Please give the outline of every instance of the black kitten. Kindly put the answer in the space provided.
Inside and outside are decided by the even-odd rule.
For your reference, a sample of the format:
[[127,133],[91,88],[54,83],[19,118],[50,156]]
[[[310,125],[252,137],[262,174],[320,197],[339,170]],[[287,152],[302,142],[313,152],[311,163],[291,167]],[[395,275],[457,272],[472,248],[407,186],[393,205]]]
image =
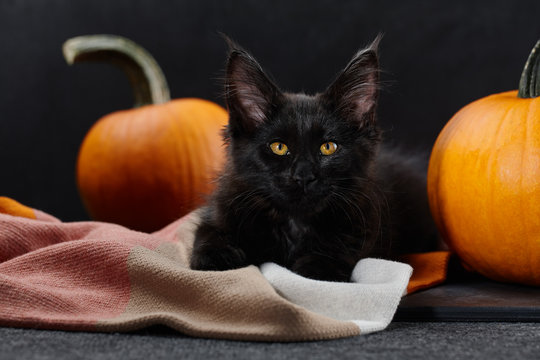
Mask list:
[[216,189],[203,213],[201,223],[196,232],[191,267],[200,270],[223,270],[267,262],[278,263],[301,275],[316,279],[347,281],[357,260],[367,257],[391,257],[397,253],[430,249],[434,247],[436,232],[430,217],[425,191],[425,168],[415,160],[379,148],[381,135],[376,123],[375,113],[379,75],[377,49],[379,37],[368,47],[358,52],[325,92],[313,96],[283,93],[265,74],[255,58],[232,43],[226,71],[226,97],[230,118],[225,134],[227,146],[227,163]]

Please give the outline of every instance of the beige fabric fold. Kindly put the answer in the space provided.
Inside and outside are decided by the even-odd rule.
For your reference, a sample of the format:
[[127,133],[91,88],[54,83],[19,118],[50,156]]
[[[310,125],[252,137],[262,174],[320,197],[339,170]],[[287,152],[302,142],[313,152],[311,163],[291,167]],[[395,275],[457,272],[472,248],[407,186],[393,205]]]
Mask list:
[[133,248],[129,255],[127,263],[131,287],[129,302],[124,312],[118,316],[97,322],[97,329],[104,331],[124,331],[138,329],[157,324],[166,325],[190,336],[243,340],[270,341],[297,341],[331,339],[359,335],[360,329],[352,322],[337,320],[311,312],[282,298],[267,281],[256,266],[252,266],[235,270],[219,272],[194,271],[188,268],[188,261],[193,239],[193,230],[198,218],[195,212],[189,220],[182,223],[178,230],[179,241],[175,243],[166,243],[153,250],[140,246]]

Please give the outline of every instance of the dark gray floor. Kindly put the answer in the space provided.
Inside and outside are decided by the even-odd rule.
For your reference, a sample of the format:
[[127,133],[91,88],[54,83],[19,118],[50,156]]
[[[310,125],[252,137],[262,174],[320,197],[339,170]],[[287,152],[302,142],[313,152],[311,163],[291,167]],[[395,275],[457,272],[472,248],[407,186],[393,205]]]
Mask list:
[[129,334],[112,334],[50,331],[23,329],[0,328],[0,359],[96,359],[142,359],[146,360],[169,359],[299,359],[303,360],[312,359],[428,359],[432,358],[443,359],[451,358],[468,359],[540,359],[540,323],[466,323],[462,322],[448,323],[414,323],[399,322],[391,324],[384,332],[351,338],[329,341],[297,343],[258,343],[197,339],[184,337],[166,329],[155,329]]

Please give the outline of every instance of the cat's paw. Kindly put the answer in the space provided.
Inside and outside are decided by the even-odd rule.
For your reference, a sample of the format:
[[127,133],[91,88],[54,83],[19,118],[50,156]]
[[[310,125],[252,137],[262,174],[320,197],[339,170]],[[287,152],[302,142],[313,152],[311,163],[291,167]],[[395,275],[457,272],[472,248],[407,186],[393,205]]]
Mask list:
[[314,280],[331,281],[345,282],[349,281],[352,272],[352,268],[346,264],[333,261],[328,261],[328,259],[315,256],[304,256],[296,261],[291,268],[292,271],[300,275]]
[[245,252],[237,247],[229,246],[225,246],[227,247],[199,249],[192,254],[190,265],[191,269],[196,270],[217,270],[219,271],[239,268],[247,265]]

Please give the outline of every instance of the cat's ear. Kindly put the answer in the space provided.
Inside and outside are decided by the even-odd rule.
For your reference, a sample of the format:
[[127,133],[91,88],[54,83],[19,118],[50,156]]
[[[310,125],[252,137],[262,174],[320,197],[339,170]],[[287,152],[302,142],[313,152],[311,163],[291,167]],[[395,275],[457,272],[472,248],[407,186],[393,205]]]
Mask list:
[[226,70],[225,92],[228,109],[231,115],[232,126],[236,126],[245,131],[251,131],[269,119],[273,111],[281,102],[282,98],[282,94],[278,88],[269,78],[258,63],[251,55],[229,39],[226,38],[230,48]]
[[374,41],[367,47],[357,52],[351,61],[322,95],[325,102],[344,117],[351,121],[357,122],[359,126],[373,125],[375,121],[375,109],[378,95],[379,79],[378,46],[382,36],[378,35]]

